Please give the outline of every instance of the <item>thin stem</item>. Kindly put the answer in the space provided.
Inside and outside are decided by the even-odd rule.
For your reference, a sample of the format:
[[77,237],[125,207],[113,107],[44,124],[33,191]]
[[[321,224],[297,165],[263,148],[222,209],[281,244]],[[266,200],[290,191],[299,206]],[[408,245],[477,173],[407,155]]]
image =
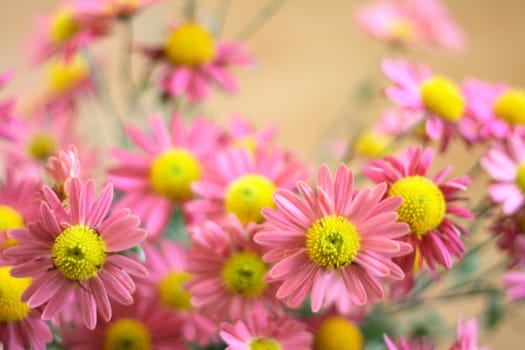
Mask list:
[[189,22],[195,21],[197,8],[196,0],[187,0],[186,4],[184,8],[184,12],[186,17]]
[[231,4],[231,0],[223,0],[219,2],[218,8],[216,12],[217,23],[217,37],[220,37],[224,28],[229,10]]
[[237,40],[244,41],[248,40],[263,27],[266,22],[283,6],[286,0],[270,0],[257,14],[254,18],[247,23],[238,33],[235,37]]

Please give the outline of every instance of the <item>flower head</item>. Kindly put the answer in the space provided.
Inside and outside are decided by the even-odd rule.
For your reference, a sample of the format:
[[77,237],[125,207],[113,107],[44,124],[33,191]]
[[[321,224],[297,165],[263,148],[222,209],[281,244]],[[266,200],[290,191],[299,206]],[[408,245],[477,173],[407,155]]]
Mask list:
[[333,315],[323,319],[317,327],[314,333],[313,350],[362,350],[363,348],[364,338],[358,326],[353,322],[348,319],[341,316]]
[[478,326],[477,319],[473,318],[473,319],[458,322],[457,329],[457,340],[450,348],[450,350],[488,350],[488,347],[478,347]]
[[507,267],[512,267],[525,268],[525,208],[522,208],[512,215],[500,215],[494,219],[491,229],[492,233],[499,236],[498,242],[498,247],[509,255],[511,260]]
[[386,185],[380,185],[372,189],[355,190],[353,182],[353,173],[343,165],[339,166],[334,178],[325,164],[320,168],[315,191],[306,183],[298,182],[297,187],[304,199],[288,190],[280,189],[274,196],[277,209],[264,208],[263,214],[268,223],[264,231],[257,233],[254,240],[269,249],[263,259],[274,264],[268,273],[268,280],[281,282],[276,296],[292,307],[297,307],[311,292],[311,308],[315,313],[322,307],[334,305],[342,312],[348,312],[352,303],[362,305],[371,300],[380,299],[385,295],[380,281],[385,278],[401,279],[405,276],[399,267],[390,258],[410,253],[411,249],[408,244],[394,239],[404,236],[408,233],[408,226],[404,223],[398,223],[395,211],[401,203],[401,197],[383,198],[386,192]]
[[102,21],[115,18],[127,18],[148,7],[163,0],[76,0],[75,4],[76,4],[80,16],[86,19],[90,22],[97,21]]
[[520,300],[525,298],[525,272],[521,271],[512,271],[507,273],[503,277],[503,283],[506,288],[506,294],[508,299],[513,300]]

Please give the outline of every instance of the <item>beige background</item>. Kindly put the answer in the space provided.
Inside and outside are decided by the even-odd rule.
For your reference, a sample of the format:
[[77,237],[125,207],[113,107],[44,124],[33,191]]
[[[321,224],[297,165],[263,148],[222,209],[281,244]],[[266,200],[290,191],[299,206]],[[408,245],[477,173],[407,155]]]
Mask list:
[[[296,150],[301,156],[316,164],[322,161],[323,149],[329,139],[346,138],[358,129],[371,123],[388,103],[378,95],[373,104],[357,107],[353,101],[354,91],[365,81],[371,81],[378,86],[385,85],[376,67],[380,59],[392,54],[384,45],[369,38],[358,30],[353,17],[354,10],[366,1],[332,0],[289,0],[247,41],[249,47],[259,62],[252,70],[238,70],[240,93],[235,97],[219,95],[203,108],[215,118],[224,118],[234,111],[248,116],[260,126],[270,124],[279,125],[281,143]],[[523,68],[525,23],[525,2],[521,0],[448,0],[447,5],[468,36],[469,46],[465,53],[457,55],[436,51],[420,51],[408,53],[412,57],[421,59],[432,65],[434,69],[457,80],[470,76],[496,81],[507,81],[518,86],[525,86],[525,72]],[[27,69],[23,46],[32,28],[36,15],[52,8],[58,1],[48,0],[0,0],[0,40],[2,51],[0,58],[0,69],[15,68],[21,75],[8,90],[30,97],[41,85],[41,72]],[[149,10],[138,18],[135,28],[135,36],[142,42],[158,42],[162,37],[162,24],[175,17],[181,7],[182,1],[167,1],[163,4]],[[491,345],[493,349],[518,349],[525,340],[523,329],[523,309],[516,309],[498,332],[482,335],[482,343]],[[229,6],[222,37],[230,38],[242,31],[268,2],[233,0]],[[437,304],[453,323],[461,315],[475,315],[483,305],[478,301],[469,299],[456,303],[443,303]],[[122,31],[116,30],[117,39],[107,40],[96,48],[108,66],[117,62],[122,45],[118,38]],[[221,5],[229,1],[199,1],[199,16],[212,26],[217,24],[214,17]],[[449,161],[460,169],[467,169],[474,159],[466,157],[466,151],[458,146]],[[111,91],[117,98],[122,95],[116,83]],[[118,72],[112,72],[111,81],[118,82]],[[105,113],[97,109],[86,108],[93,113]],[[121,102],[118,107],[123,110],[124,106]]]

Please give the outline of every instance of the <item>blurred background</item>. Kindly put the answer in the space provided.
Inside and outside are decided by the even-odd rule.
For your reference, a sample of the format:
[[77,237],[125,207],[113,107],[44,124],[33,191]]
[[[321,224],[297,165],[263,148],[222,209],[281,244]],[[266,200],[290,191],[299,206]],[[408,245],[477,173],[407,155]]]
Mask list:
[[[279,130],[278,142],[292,149],[316,167],[329,152],[328,141],[349,139],[352,135],[377,119],[384,107],[392,105],[381,96],[380,89],[388,83],[380,75],[378,65],[382,58],[401,55],[384,45],[362,33],[355,22],[355,10],[368,1],[329,0],[247,1],[197,0],[199,18],[220,33],[222,39],[244,39],[258,62],[252,69],[236,71],[240,89],[237,95],[230,96],[217,93],[202,108],[202,112],[215,119],[222,120],[233,114],[245,115],[260,127],[275,125]],[[523,0],[450,0],[444,1],[459,26],[466,32],[468,49],[458,54],[429,49],[405,51],[402,55],[429,63],[433,69],[459,82],[468,76],[490,81],[504,81],[516,86],[525,87],[525,71],[523,67],[525,23],[523,19],[525,8]],[[42,83],[42,69],[29,68],[27,54],[27,39],[34,29],[37,16],[52,9],[59,3],[55,0],[19,1],[2,0],[0,11],[0,41],[2,48],[0,59],[0,70],[12,68],[19,73],[7,92],[29,99]],[[166,26],[181,13],[184,2],[176,0],[166,0],[162,4],[152,7],[139,16],[134,23],[134,41],[138,43],[158,43],[163,41]],[[525,312],[517,308],[491,333],[482,333],[480,344],[490,345],[494,349],[518,349],[525,340],[522,326],[525,321]],[[96,48],[96,52],[111,70],[109,74],[113,96],[118,102],[121,91],[118,78],[118,65],[122,52],[122,34],[118,29],[112,39],[103,40]],[[482,298],[469,297],[458,301],[442,301],[431,306],[445,314],[448,321],[454,324],[458,318],[479,315],[487,305]],[[455,166],[454,175],[470,167],[476,159],[461,145],[453,148],[445,162]],[[359,102],[358,97],[364,89],[373,96],[366,104]],[[133,57],[135,73],[141,69],[140,57]],[[105,118],[104,112],[86,106],[87,113],[99,113]]]

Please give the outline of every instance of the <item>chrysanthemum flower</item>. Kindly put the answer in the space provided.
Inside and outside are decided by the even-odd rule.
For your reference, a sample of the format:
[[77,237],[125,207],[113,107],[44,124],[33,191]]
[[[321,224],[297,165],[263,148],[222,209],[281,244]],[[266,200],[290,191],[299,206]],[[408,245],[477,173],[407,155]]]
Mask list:
[[465,101],[460,89],[449,79],[440,75],[433,75],[430,69],[424,65],[414,65],[402,60],[385,60],[381,65],[382,73],[396,85],[385,88],[385,95],[397,105],[410,111],[419,113],[421,120],[425,120],[425,130],[428,138],[435,141],[439,140],[442,144],[442,151],[446,148],[452,137],[459,135],[459,122],[464,115]]
[[97,321],[97,312],[106,320],[110,320],[112,312],[110,298],[125,305],[133,302],[132,294],[135,289],[135,284],[130,276],[145,277],[146,271],[141,265],[119,253],[135,246],[145,238],[146,233],[138,228],[139,218],[130,214],[129,209],[122,209],[114,212],[107,217],[113,197],[113,188],[111,184],[105,186],[98,198],[95,197],[95,184],[93,179],[83,183],[76,177],[66,183],[67,203],[62,203],[53,190],[45,185],[43,189],[45,200],[41,204],[39,221],[29,224],[27,228],[11,230],[8,235],[20,243],[16,246],[8,249],[4,252],[6,257],[20,259],[10,272],[17,277],[32,277],[33,281],[21,298],[31,307],[43,306],[42,319],[47,320],[58,315],[73,293],[80,308],[81,318],[88,328],[94,328]]
[[473,318],[473,319],[458,322],[457,329],[457,340],[450,348],[450,350],[488,350],[488,347],[478,347],[478,328],[477,319]]
[[126,349],[163,349],[186,350],[186,346],[181,335],[182,321],[173,314],[161,307],[157,299],[147,299],[143,297],[137,297],[132,305],[114,305],[113,316],[109,322],[99,322],[94,330],[88,330],[79,322],[73,323],[73,327],[65,325],[61,327],[64,338],[63,343],[65,348],[75,350]]
[[73,178],[80,178],[81,174],[81,165],[76,147],[73,145],[69,145],[67,150],[61,150],[57,156],[53,156],[49,158],[45,169],[47,173],[51,178],[56,186],[63,187],[67,180]]
[[404,273],[390,258],[410,253],[411,247],[406,243],[397,241],[396,238],[405,236],[409,231],[407,224],[398,222],[395,211],[401,203],[401,197],[383,198],[386,193],[386,185],[379,185],[372,189],[355,190],[353,180],[354,174],[341,163],[333,179],[327,166],[323,165],[319,171],[316,187],[316,192],[306,183],[299,181],[297,187],[304,199],[288,190],[280,189],[274,196],[277,209],[264,208],[263,214],[267,221],[265,230],[256,234],[255,241],[270,249],[264,256],[265,261],[275,263],[268,273],[268,280],[281,282],[276,296],[292,307],[297,307],[311,293],[311,308],[315,313],[323,307],[334,305],[341,312],[348,312],[352,303],[362,305],[370,301],[383,298],[384,292],[380,281],[385,278],[398,279],[404,278]]
[[396,343],[385,334],[384,336],[384,340],[388,350],[435,350],[436,347],[429,338],[425,337],[418,338],[407,340],[409,339],[402,338],[398,339]]
[[393,139],[391,136],[376,129],[370,129],[363,132],[359,133],[353,141],[352,150],[352,155],[370,159],[371,158],[378,158],[388,154],[392,152],[392,145]]
[[258,130],[246,119],[240,116],[235,116],[231,118],[229,127],[222,137],[226,145],[236,147],[244,148],[255,154],[256,149],[260,147],[264,148],[270,146],[275,139],[277,130],[271,126],[261,130]]
[[470,211],[453,203],[461,199],[457,196],[458,192],[463,191],[470,182],[470,178],[466,176],[442,182],[452,168],[447,167],[431,178],[425,177],[432,161],[433,153],[431,148],[411,147],[400,157],[386,157],[381,160],[374,160],[361,171],[374,183],[384,183],[388,185],[387,197],[401,197],[404,201],[397,210],[400,222],[406,222],[410,227],[410,233],[404,239],[414,247],[412,254],[395,259],[407,274],[425,263],[434,271],[437,263],[447,268],[452,268],[452,257],[460,258],[465,251],[465,247],[461,240],[461,233],[466,234],[466,230],[450,219],[447,214],[472,219],[473,215]]
[[481,159],[480,163],[484,170],[491,176],[493,183],[489,186],[488,191],[491,198],[495,203],[501,204],[505,214],[512,214],[518,211],[523,205],[525,201],[525,132],[517,130],[510,135],[507,139],[493,145]]
[[506,294],[508,299],[513,300],[520,300],[525,298],[525,271],[512,271],[507,273],[503,277],[503,283],[506,288]]
[[79,13],[82,17],[87,16],[91,21],[96,20],[102,20],[110,18],[125,18],[129,17],[151,5],[158,3],[163,0],[76,0],[75,4],[76,4]]
[[375,38],[396,45],[433,45],[456,51],[463,49],[465,44],[464,36],[461,30],[452,20],[440,0],[388,0],[374,3],[361,8],[357,15],[358,22],[363,30]]
[[310,170],[302,163],[293,158],[289,153],[273,148],[264,148],[258,147],[254,153],[242,148],[234,148],[228,149],[217,155],[215,160],[208,169],[202,180],[194,184],[193,189],[201,198],[191,201],[188,205],[188,209],[193,213],[205,213],[210,220],[220,220],[228,214],[234,214],[243,224],[254,223],[260,223],[264,220],[261,210],[265,207],[275,207],[272,196],[278,188],[293,189],[296,181],[306,179]]
[[494,219],[491,229],[492,233],[499,236],[498,242],[497,243],[499,248],[507,253],[511,259],[508,265],[509,268],[516,267],[521,268],[525,268],[525,208],[522,208],[512,215],[500,215]]
[[145,52],[151,59],[162,62],[161,83],[163,91],[171,96],[186,96],[190,102],[197,102],[207,99],[210,93],[210,84],[216,84],[224,90],[233,93],[237,88],[235,80],[228,70],[233,65],[246,65],[251,63],[252,59],[241,44],[230,42],[216,42],[210,33],[200,24],[193,22],[179,24],[171,28],[165,43],[159,47],[145,49]]
[[241,318],[252,313],[256,313],[266,309],[271,310],[278,308],[279,304],[275,298],[276,289],[274,284],[269,283],[263,279],[269,267],[263,262],[261,249],[253,240],[253,235],[260,228],[256,225],[249,225],[245,228],[235,217],[231,216],[229,222],[224,228],[211,221],[206,221],[203,225],[194,227],[191,233],[193,244],[188,256],[188,265],[187,270],[193,277],[185,284],[192,297],[192,304],[205,313],[213,316],[217,315],[225,319],[232,319]]
[[333,316],[326,317],[318,326],[314,333],[313,350],[363,350],[364,338],[358,326],[350,320],[340,316],[332,315]]
[[228,346],[226,350],[244,350],[248,349],[255,350],[306,350],[311,349],[312,338],[312,334],[306,331],[305,325],[287,315],[277,317],[273,317],[266,313],[252,313],[247,316],[246,321],[238,320],[233,323],[222,323],[220,336]]
[[42,350],[46,349],[46,343],[51,342],[52,338],[51,332],[47,324],[40,319],[40,312],[29,307],[26,302],[21,302],[21,296],[31,283],[31,278],[15,278],[10,275],[11,266],[0,266],[0,347],[12,350],[23,350],[31,348],[37,350]]
[[126,194],[117,206],[123,208],[131,208],[133,212],[141,218],[148,232],[148,238],[153,239],[159,236],[166,228],[176,206],[185,203],[193,197],[192,186],[196,181],[200,180],[204,173],[205,165],[217,150],[220,133],[219,129],[202,117],[195,119],[189,127],[185,127],[182,117],[177,115],[172,117],[169,130],[159,115],[151,115],[150,122],[151,136],[144,133],[133,127],[127,128],[127,133],[134,143],[144,151],[144,155],[122,150],[115,150],[111,153],[121,163],[109,170],[110,178],[117,188]]
[[191,277],[187,270],[187,254],[184,248],[179,244],[174,242],[163,240],[160,245],[160,250],[149,244],[142,245],[146,259],[145,266],[149,273],[147,278],[143,282],[138,284],[139,289],[149,298],[160,300],[162,307],[174,311],[183,322],[182,328],[182,332],[186,340],[193,341],[200,345],[204,345],[217,340],[217,326],[216,322],[192,306],[191,299],[191,295],[186,289],[184,285]]

